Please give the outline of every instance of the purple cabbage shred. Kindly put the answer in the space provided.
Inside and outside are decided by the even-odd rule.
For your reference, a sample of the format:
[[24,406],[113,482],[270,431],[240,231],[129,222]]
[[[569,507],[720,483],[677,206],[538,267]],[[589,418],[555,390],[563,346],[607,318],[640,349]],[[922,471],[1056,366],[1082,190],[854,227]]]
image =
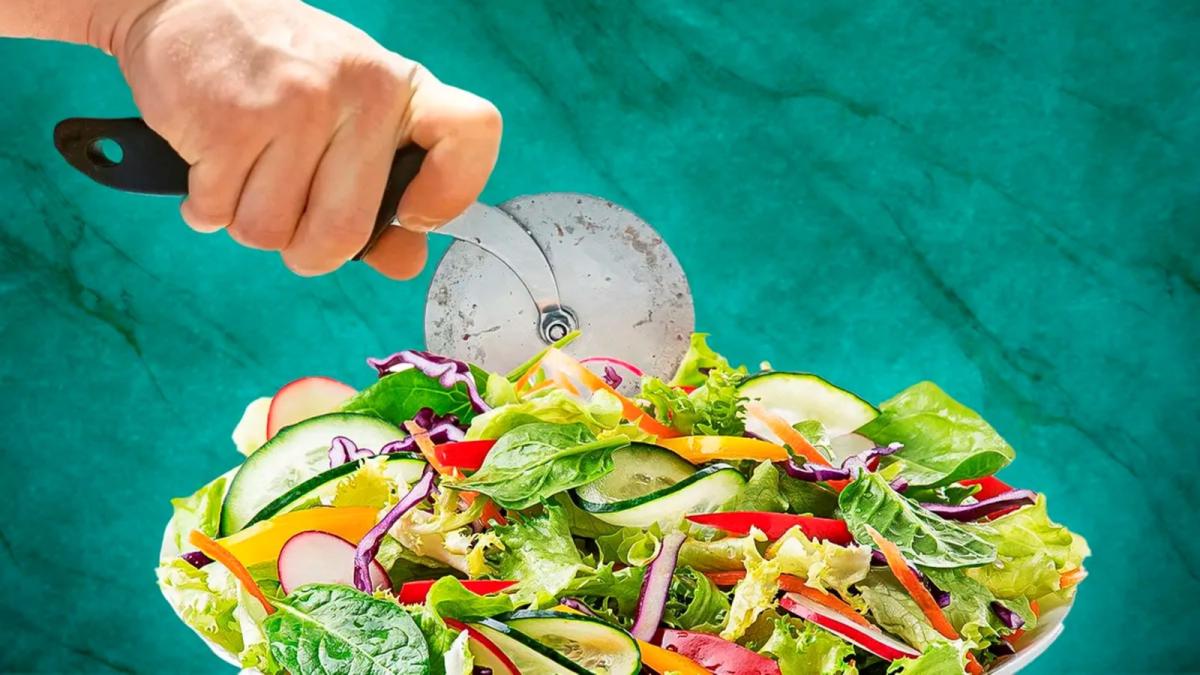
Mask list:
[[208,556],[200,551],[190,551],[180,555],[180,558],[197,569],[201,569],[214,561]]
[[881,458],[898,452],[903,446],[897,442],[889,445],[869,449],[846,458],[837,467],[821,465],[809,462],[798,464],[794,457],[781,464],[783,469],[790,477],[809,482],[818,482],[838,480],[854,480],[864,471],[871,472],[877,469]]
[[992,601],[990,604],[991,609],[1005,626],[1011,630],[1018,630],[1024,627],[1025,623],[1024,619],[1015,612],[1011,610],[998,601]]
[[430,378],[437,379],[441,386],[450,389],[460,382],[465,385],[472,406],[476,412],[485,412],[490,409],[479,393],[474,376],[468,365],[462,361],[420,350],[405,350],[393,354],[385,359],[368,358],[367,363],[377,370],[380,377],[410,369],[415,368]]
[[988,647],[989,652],[997,656],[1009,656],[1015,654],[1017,651],[1013,645],[1006,641],[1000,641]]
[[1035,503],[1037,496],[1032,490],[1011,490],[981,501],[954,505],[950,504],[926,503],[921,504],[926,510],[948,520],[967,522],[975,521],[1000,511]]
[[897,477],[889,483],[890,487],[897,493],[903,493],[909,488],[909,482],[902,477]]
[[606,365],[603,369],[603,379],[609,386],[615,388],[620,387],[623,382],[623,378],[618,373],[614,367],[610,365]]
[[[381,447],[378,453],[368,448],[360,448],[349,438],[338,436],[333,439],[329,452],[330,469],[343,464],[375,456],[403,452],[419,452],[415,439],[411,436],[390,442]],[[431,441],[436,444],[460,441],[465,437],[465,431],[461,428],[458,418],[451,414],[439,417],[431,408],[422,408],[412,420],[427,431]]]

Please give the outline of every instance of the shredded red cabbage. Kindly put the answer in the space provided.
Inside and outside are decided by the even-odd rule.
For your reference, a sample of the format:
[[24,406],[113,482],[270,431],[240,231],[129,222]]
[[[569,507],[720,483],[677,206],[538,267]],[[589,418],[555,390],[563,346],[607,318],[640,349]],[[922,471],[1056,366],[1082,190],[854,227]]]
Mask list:
[[465,385],[473,408],[477,412],[484,412],[490,409],[480,396],[473,373],[466,362],[420,350],[405,350],[393,354],[385,359],[368,358],[368,364],[377,370],[380,377],[412,368],[416,368],[428,377],[437,379],[442,386],[449,389],[461,382]]
[[623,379],[612,366],[606,365],[603,369],[603,378],[610,387],[617,388],[623,383]]
[[889,483],[890,487],[897,493],[903,493],[908,489],[909,483],[904,477],[897,477]]
[[336,436],[332,441],[328,454],[329,458],[330,468],[334,468],[343,464],[374,456],[375,452],[368,448],[359,448],[352,439],[342,436]]
[[179,557],[197,569],[201,569],[214,561],[207,555],[199,551],[192,551],[181,554]]
[[1024,627],[1025,623],[1024,619],[1015,612],[1011,610],[998,601],[992,601],[990,604],[991,609],[1005,626],[1011,630],[1018,630]]
[[975,502],[955,505],[950,504],[924,503],[920,504],[927,510],[945,519],[966,522],[975,521],[1002,510],[1018,507],[1035,503],[1037,496],[1032,490],[1011,490],[990,498]]
[[853,480],[865,471],[869,472],[877,470],[881,458],[898,452],[903,446],[897,442],[888,446],[872,448],[846,458],[836,467],[806,462],[798,465],[794,457],[782,464],[784,470],[790,477],[809,482],[818,482],[838,480]]
[[661,543],[659,552],[646,570],[642,586],[635,618],[630,633],[634,638],[646,641],[651,640],[659,629],[665,610],[670,586],[677,563],[679,552],[686,538],[685,534],[679,531],[673,531],[665,536]]
[[[418,451],[415,439],[411,435],[404,438],[386,443],[377,453],[369,448],[360,448],[350,439],[342,436],[334,437],[329,451],[330,469],[346,463],[380,455],[403,452],[414,452]],[[436,444],[460,441],[465,438],[465,433],[461,426],[457,417],[453,415],[437,416],[431,408],[422,408],[412,420],[420,426],[427,429],[431,441]]]
[[375,590],[370,577],[370,564],[378,552],[384,536],[402,516],[429,496],[432,492],[435,475],[433,468],[427,465],[420,478],[403,498],[367,533],[357,545],[354,560],[354,582],[357,589],[369,594]]
[[590,607],[577,598],[571,597],[564,597],[559,603],[563,605],[582,613],[593,617],[598,616]]
[[1017,653],[1016,647],[1006,641],[1002,641],[995,643],[988,647],[988,652],[989,652],[998,656],[1009,656]]

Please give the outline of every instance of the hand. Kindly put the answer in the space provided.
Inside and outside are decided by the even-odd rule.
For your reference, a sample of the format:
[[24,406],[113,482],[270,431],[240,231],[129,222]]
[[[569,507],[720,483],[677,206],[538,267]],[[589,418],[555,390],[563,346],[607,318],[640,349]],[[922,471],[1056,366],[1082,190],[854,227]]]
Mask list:
[[397,215],[405,229],[389,228],[365,260],[388,277],[407,279],[419,273],[426,259],[425,232],[458,215],[478,197],[497,159],[502,123],[497,108],[482,98],[440,82],[421,65],[390,52],[353,26],[295,0],[120,0],[129,6],[113,24],[108,50],[116,56],[145,120],[190,163],[189,195],[180,210],[189,226],[204,233],[223,229],[244,246],[280,251],[286,265],[301,276],[332,272],[356,254],[369,239],[395,148],[414,142],[429,151],[420,171],[402,198]]

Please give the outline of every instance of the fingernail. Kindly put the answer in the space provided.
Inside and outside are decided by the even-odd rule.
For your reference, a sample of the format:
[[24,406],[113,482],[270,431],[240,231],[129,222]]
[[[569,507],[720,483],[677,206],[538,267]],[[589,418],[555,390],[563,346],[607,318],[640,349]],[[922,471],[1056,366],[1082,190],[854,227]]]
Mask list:
[[432,231],[444,223],[443,221],[429,218],[417,215],[401,215],[399,218],[399,223],[401,227],[410,231],[422,233],[427,233]]

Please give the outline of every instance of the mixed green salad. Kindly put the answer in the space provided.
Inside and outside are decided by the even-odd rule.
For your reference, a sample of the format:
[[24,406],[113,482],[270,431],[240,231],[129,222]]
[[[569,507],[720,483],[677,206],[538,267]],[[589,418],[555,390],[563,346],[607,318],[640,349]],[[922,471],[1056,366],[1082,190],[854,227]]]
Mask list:
[[981,673],[1014,651],[1044,611],[1069,601],[1085,574],[1086,541],[1049,519],[1044,495],[1008,486],[994,475],[1013,460],[1013,450],[981,417],[929,382],[918,383],[877,406],[812,374],[732,366],[697,334],[685,359],[670,381],[644,375],[636,366],[608,356],[576,360],[562,350],[571,335],[510,373],[497,373],[428,352],[406,351],[370,361],[380,378],[361,391],[327,378],[305,377],[250,405],[233,436],[246,461],[186,498],[176,499],[158,570],[159,585],[179,617],[227,659],[257,673],[471,674],[635,674]]

